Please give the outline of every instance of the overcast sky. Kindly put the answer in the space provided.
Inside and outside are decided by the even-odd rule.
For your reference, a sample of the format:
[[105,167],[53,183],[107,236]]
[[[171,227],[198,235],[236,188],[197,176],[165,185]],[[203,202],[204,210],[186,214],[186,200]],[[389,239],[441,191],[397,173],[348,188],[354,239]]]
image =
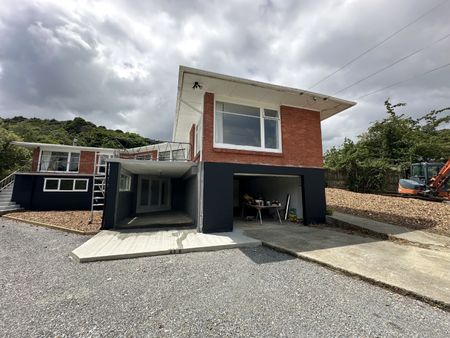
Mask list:
[[[302,1],[223,1],[145,1],[35,1],[3,0],[0,9],[0,117],[20,115],[64,120],[79,116],[110,128],[134,131],[151,138],[170,140],[175,109],[178,68],[179,64],[231,75],[305,89],[444,0]],[[450,62],[450,37],[430,46],[434,42],[450,33],[450,1],[447,2],[385,43],[313,89],[319,93],[332,94],[404,56],[424,47],[423,51],[385,71],[336,95],[359,102],[356,106],[323,122],[324,148],[340,144],[344,137],[354,138],[368,127],[371,122],[384,116],[383,102],[389,96],[393,102],[408,102],[402,112],[417,116],[431,110],[450,106],[450,66],[373,95],[358,99],[362,95]]]

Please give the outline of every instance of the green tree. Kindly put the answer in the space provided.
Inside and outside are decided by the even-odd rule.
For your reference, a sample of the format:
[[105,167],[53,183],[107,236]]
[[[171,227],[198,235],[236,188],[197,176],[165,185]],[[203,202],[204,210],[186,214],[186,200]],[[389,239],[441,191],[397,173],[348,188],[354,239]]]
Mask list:
[[397,114],[395,109],[407,105],[403,103],[392,104],[386,99],[385,104],[387,117],[380,121],[374,122],[365,133],[358,136],[357,143],[346,138],[340,147],[334,147],[327,151],[324,157],[325,167],[334,170],[338,170],[345,173],[347,178],[347,185],[349,189],[362,192],[382,190],[386,171],[393,168],[402,171],[408,169],[411,163],[424,160],[450,159],[450,130],[446,127],[450,121],[450,117],[447,113],[450,108],[434,110],[417,119]]
[[18,136],[12,132],[11,132],[0,126],[0,178],[3,178],[11,173],[16,170],[29,163],[31,159],[30,151],[23,148],[18,147],[11,144],[11,142],[20,140]]

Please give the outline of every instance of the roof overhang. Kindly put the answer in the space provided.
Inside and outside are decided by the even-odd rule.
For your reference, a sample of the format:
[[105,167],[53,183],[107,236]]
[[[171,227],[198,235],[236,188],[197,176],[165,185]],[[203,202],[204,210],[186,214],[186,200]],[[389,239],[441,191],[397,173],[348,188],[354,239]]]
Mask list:
[[181,177],[188,172],[190,168],[196,166],[196,163],[189,161],[155,161],[145,160],[123,159],[111,159],[107,162],[117,162],[121,164],[121,167],[131,173],[136,174],[154,176],[167,177],[176,178]]
[[[356,102],[344,100],[327,95],[311,92],[305,90],[282,86],[256,81],[225,75],[188,67],[180,66],[179,71],[177,100],[176,107],[176,113],[172,137],[173,141],[182,142],[188,142],[189,132],[192,124],[197,124],[203,111],[203,97],[205,92],[210,92],[220,96],[239,99],[245,99],[246,101],[270,105],[282,105],[298,107],[315,111],[320,112],[320,119],[324,120],[338,113],[355,105]],[[201,88],[193,88],[196,81],[200,84]]]
[[26,148],[31,149],[40,148],[45,150],[66,151],[89,151],[107,153],[112,153],[119,149],[107,148],[93,147],[79,146],[67,145],[57,144],[39,143],[33,142],[13,141],[12,144]]

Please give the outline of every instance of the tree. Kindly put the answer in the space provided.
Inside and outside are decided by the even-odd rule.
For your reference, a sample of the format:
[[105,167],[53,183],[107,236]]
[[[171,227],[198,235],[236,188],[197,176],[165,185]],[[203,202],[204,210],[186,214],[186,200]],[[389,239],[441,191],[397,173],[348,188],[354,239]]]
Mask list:
[[12,141],[18,141],[19,137],[15,134],[11,132],[0,126],[0,178],[3,178],[11,173],[16,170],[29,163],[31,158],[30,151],[23,148],[18,147],[11,144]]
[[374,122],[365,133],[358,136],[357,143],[346,138],[340,147],[334,147],[327,151],[324,157],[325,167],[334,170],[339,170],[346,174],[348,188],[355,191],[377,191],[382,190],[385,175],[387,170],[394,168],[401,171],[406,170],[412,162],[431,160],[446,159],[450,158],[450,130],[445,128],[450,122],[450,116],[445,114],[450,108],[434,110],[417,119],[397,114],[395,108],[406,106],[406,103],[391,104],[388,98],[385,103],[387,117],[380,121]]

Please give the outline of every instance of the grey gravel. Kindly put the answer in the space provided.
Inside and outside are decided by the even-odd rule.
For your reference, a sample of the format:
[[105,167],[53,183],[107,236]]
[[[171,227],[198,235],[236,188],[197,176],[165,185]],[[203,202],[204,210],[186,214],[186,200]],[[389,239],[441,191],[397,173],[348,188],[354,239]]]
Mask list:
[[68,258],[70,251],[86,241],[88,237],[18,223],[0,218],[0,335],[7,337],[100,337],[104,336],[175,337],[299,337],[306,336],[385,337],[389,336],[450,337],[450,314],[427,304],[321,267],[263,247],[248,249],[175,255],[83,264],[76,263]]

